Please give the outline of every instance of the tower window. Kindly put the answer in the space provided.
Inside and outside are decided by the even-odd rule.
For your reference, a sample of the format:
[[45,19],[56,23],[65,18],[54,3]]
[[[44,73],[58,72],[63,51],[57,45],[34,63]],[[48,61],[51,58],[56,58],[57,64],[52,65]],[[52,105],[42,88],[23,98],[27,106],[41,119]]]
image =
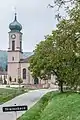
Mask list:
[[15,41],[12,41],[12,51],[16,50],[15,49]]
[[26,79],[26,69],[24,67],[23,72],[23,79]]
[[20,35],[20,40],[22,40],[22,35]]
[[20,40],[20,51],[22,51],[22,42]]
[[14,61],[14,57],[12,57],[12,61]]

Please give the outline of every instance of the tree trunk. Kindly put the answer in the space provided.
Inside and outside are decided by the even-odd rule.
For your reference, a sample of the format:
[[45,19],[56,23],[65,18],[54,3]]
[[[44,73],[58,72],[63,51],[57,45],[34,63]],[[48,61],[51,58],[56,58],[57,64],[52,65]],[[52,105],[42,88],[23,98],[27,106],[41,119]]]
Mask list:
[[63,93],[63,81],[59,81],[60,92]]
[[[59,77],[58,70],[56,73],[55,70],[53,70],[53,71],[57,77],[59,82],[58,87],[59,85],[60,91],[61,93],[65,92],[63,90],[63,81],[59,79]],[[59,68],[58,67],[58,69],[59,69]]]
[[60,90],[62,94],[63,92],[63,83],[61,83],[61,90]]

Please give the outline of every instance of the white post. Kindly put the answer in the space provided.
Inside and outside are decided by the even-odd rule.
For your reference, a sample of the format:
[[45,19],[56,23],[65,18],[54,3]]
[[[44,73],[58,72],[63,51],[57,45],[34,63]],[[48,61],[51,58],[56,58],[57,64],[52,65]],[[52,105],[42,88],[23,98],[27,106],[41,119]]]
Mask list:
[[17,111],[15,111],[15,116],[16,116],[15,120],[17,120]]
[[[17,120],[17,111],[15,111],[15,120]],[[15,106],[17,105],[15,104],[14,104]]]

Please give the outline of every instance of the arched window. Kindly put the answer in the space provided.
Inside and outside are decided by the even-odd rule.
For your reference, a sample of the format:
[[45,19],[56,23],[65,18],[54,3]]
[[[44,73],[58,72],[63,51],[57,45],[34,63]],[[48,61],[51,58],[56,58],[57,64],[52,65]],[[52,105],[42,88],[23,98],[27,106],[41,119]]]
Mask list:
[[23,72],[23,79],[26,79],[26,69],[24,67]]

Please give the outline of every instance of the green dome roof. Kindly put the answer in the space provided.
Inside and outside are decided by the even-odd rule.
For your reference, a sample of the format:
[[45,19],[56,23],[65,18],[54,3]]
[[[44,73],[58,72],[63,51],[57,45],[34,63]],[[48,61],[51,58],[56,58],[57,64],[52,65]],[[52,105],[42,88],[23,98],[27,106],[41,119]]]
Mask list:
[[12,30],[21,31],[22,29],[22,25],[17,21],[17,17],[15,12],[15,18],[13,22],[11,23],[10,23],[9,27],[12,32]]

